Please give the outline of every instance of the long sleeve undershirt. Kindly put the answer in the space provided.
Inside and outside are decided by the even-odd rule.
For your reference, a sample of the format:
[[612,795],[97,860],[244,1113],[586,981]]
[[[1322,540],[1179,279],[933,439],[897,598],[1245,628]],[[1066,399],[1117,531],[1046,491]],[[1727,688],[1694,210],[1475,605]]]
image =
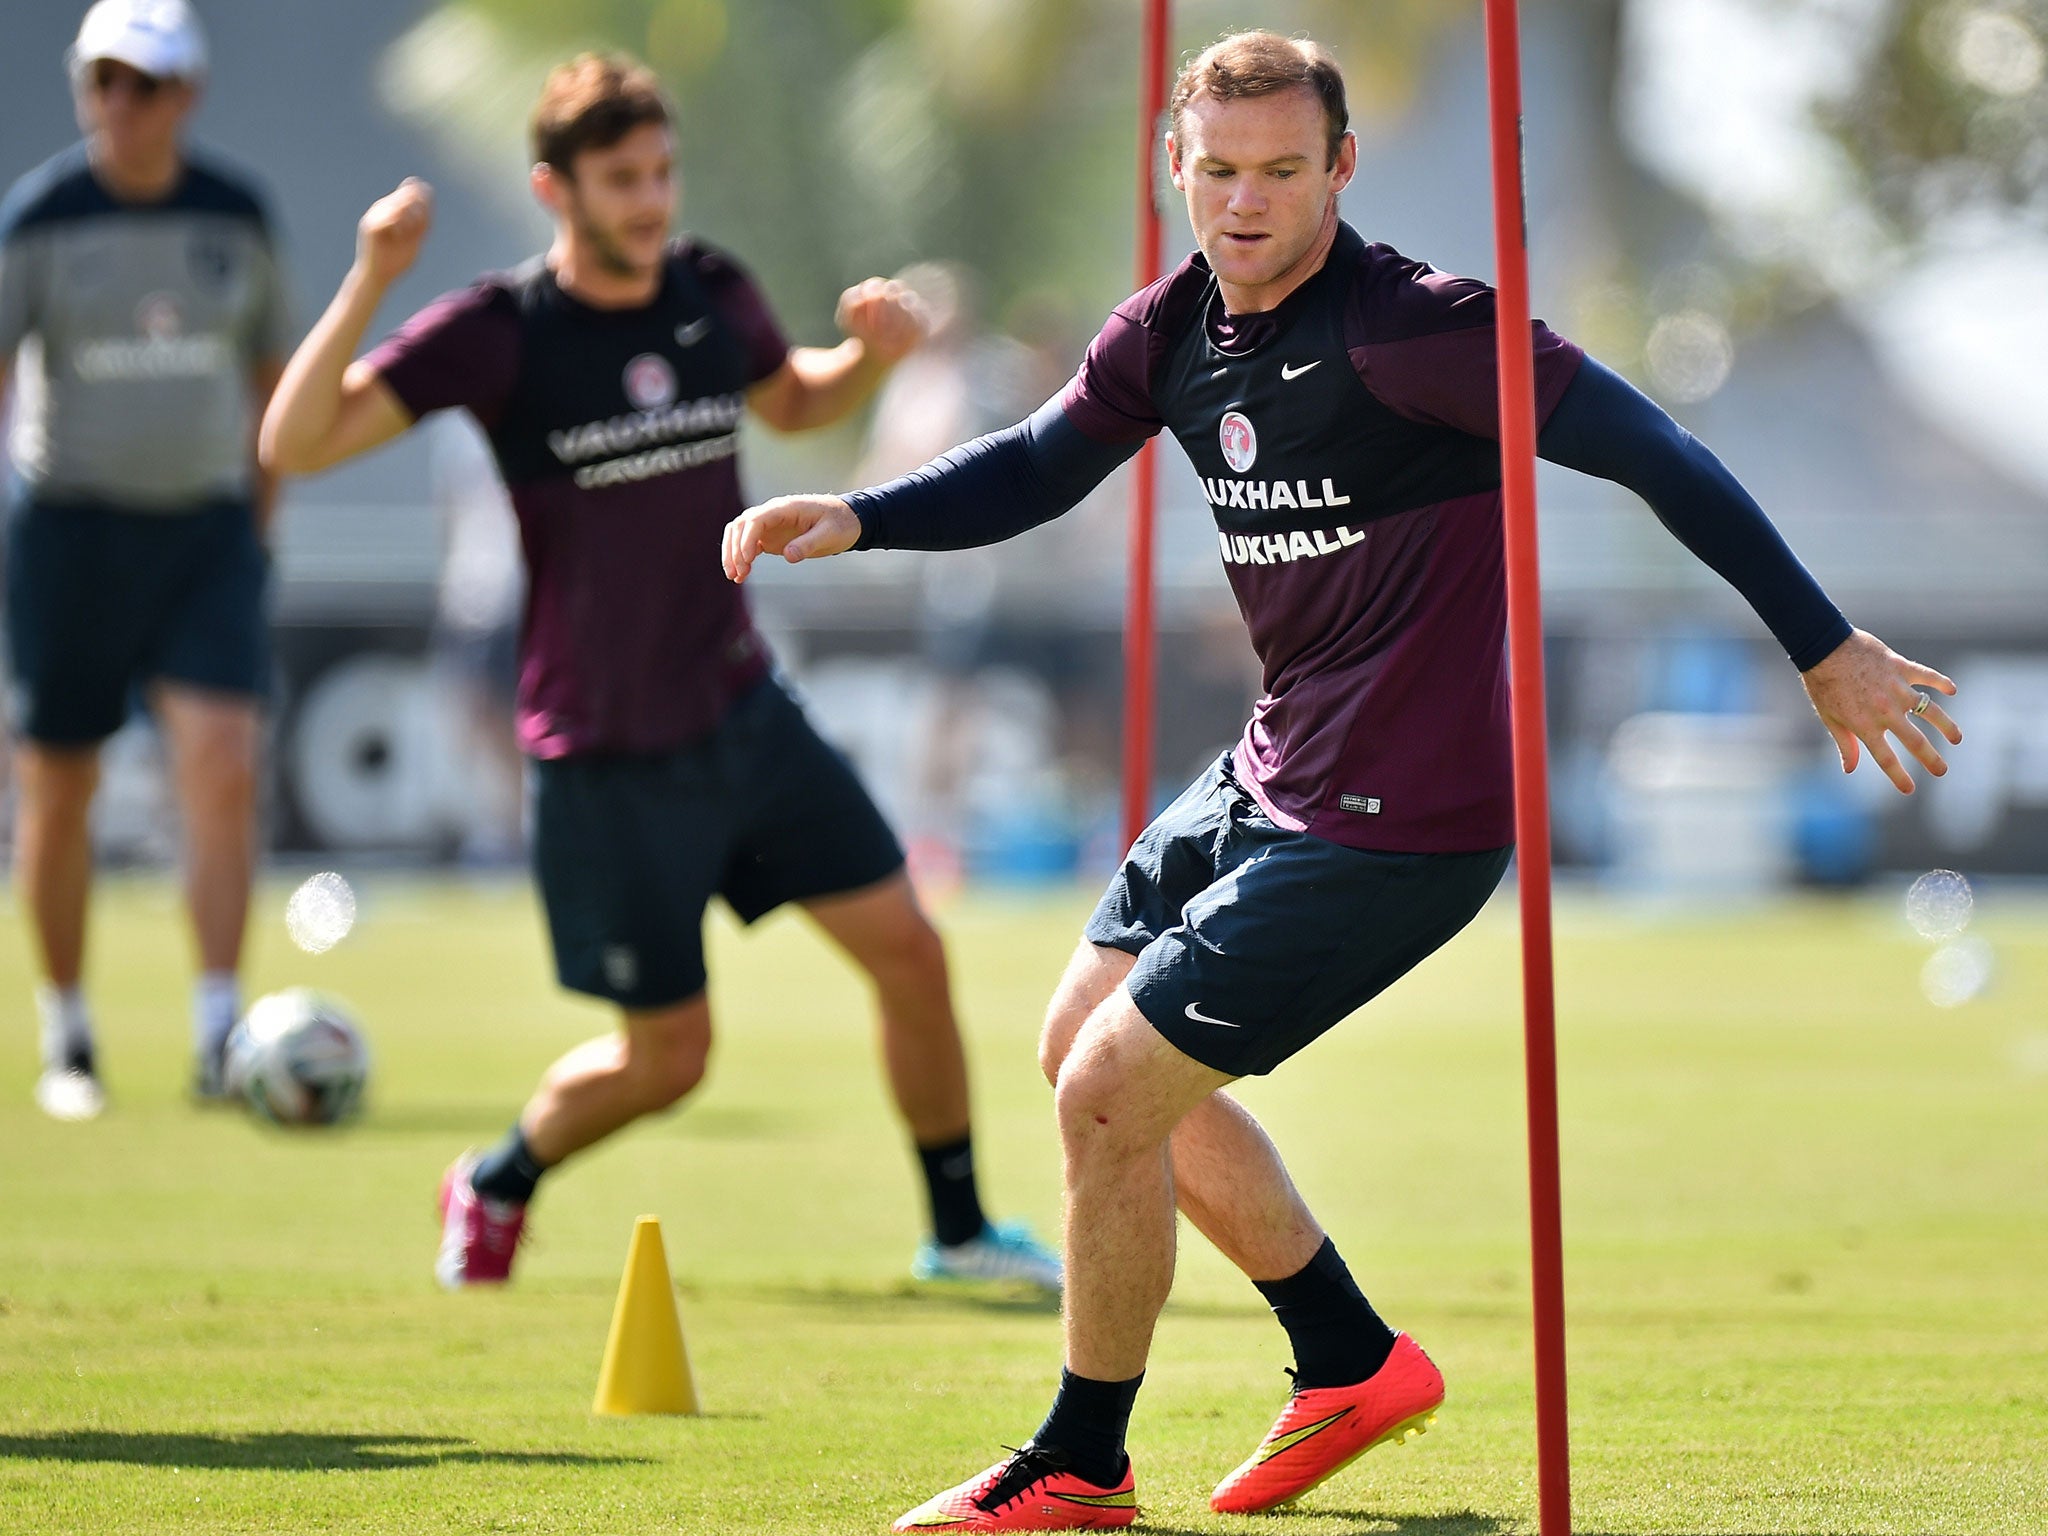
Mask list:
[[1693,554],[1738,590],[1802,672],[1820,662],[1851,634],[1851,626],[1791,550],[1757,502],[1705,445],[1618,375],[1588,356],[1539,435],[1539,454],[1548,461],[1622,485],[1643,499],[1666,528]]
[[1086,436],[1067,418],[1057,395],[1020,423],[959,446],[922,467],[884,485],[846,496],[864,529],[856,549],[961,550],[1004,541],[1064,514],[1142,446],[1142,440],[1107,444]]
[[[1674,537],[1743,595],[1801,671],[1818,663],[1850,635],[1850,626],[1780,536],[1758,504],[1712,452],[1621,377],[1588,356],[1541,431],[1538,450],[1543,459],[1622,485],[1642,498]],[[864,529],[857,548],[961,549],[1000,542],[1064,514],[1137,450],[1139,442],[1105,443],[1086,436],[1067,419],[1057,397],[1019,424],[970,442],[894,482],[847,496]]]

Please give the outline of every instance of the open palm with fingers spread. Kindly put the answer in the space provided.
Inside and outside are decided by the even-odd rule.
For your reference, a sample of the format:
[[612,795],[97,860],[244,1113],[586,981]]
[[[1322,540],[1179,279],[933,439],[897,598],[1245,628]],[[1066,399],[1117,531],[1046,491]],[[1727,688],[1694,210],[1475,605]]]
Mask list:
[[1886,737],[1892,736],[1935,777],[1946,774],[1947,765],[1927,726],[1953,746],[1962,742],[1962,731],[1933,695],[1955,695],[1957,685],[1945,675],[1895,653],[1877,637],[1857,629],[1834,652],[1802,675],[1813,708],[1838,745],[1844,773],[1856,768],[1862,746],[1902,793],[1913,793],[1913,778]]

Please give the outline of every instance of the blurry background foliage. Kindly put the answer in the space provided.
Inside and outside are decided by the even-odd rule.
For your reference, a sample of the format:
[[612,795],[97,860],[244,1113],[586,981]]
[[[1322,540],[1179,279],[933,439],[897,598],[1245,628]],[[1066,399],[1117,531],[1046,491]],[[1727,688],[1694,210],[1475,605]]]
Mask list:
[[[687,225],[736,238],[798,337],[829,336],[831,299],[847,281],[923,258],[959,259],[984,277],[990,322],[1021,332],[1059,330],[1073,349],[1128,286],[1137,0],[462,0],[433,12],[391,51],[383,82],[387,104],[435,135],[523,218],[535,219],[523,185],[525,117],[547,66],[581,47],[620,47],[647,59],[670,85],[680,108]],[[2047,0],[1532,0],[1524,9],[1564,28],[1593,67],[1599,142],[1583,167],[1603,216],[1605,256],[1561,319],[1616,364],[1639,373],[1725,373],[1726,340],[1882,280],[1961,215],[2039,221],[2048,190]],[[1657,169],[1626,129],[1630,23],[1691,8],[1738,12],[1807,40],[1815,59],[1802,112],[1827,161],[1823,186],[1762,209],[1726,202]],[[1176,7],[1176,55],[1248,21],[1325,40],[1346,63],[1355,125],[1366,144],[1406,112],[1448,46],[1472,43],[1481,6],[1441,0],[1286,0],[1260,5],[1184,0]]]
[[[1054,311],[1083,338],[1102,316],[1065,313],[1080,294],[1111,304],[1129,288],[1138,7],[1130,0],[580,0],[461,0],[434,13],[392,51],[384,81],[386,101],[408,119],[433,129],[454,158],[483,162],[500,194],[526,213],[524,179],[505,174],[524,159],[524,120],[548,65],[582,47],[623,48],[646,59],[666,80],[679,105],[686,224],[716,241],[722,231],[745,232],[743,257],[760,275],[794,333],[811,339],[829,333],[831,299],[846,282],[924,258],[958,259],[982,274],[997,324]],[[1364,4],[1327,0],[1259,7],[1262,23],[1326,39],[1346,61],[1356,121],[1397,116],[1416,90],[1435,44],[1468,23],[1462,8],[1431,0]],[[1243,7],[1186,0],[1177,7],[1176,45],[1188,50],[1242,22]]]
[[2004,0],[2000,3],[1970,3],[1966,0],[1908,0],[1888,6],[1853,90],[1826,105],[1823,117],[1859,167],[1874,204],[1903,239],[1918,239],[1946,218],[1998,208],[2019,214],[2038,228],[2048,212],[2048,93],[2042,89],[2048,70],[2048,0]]

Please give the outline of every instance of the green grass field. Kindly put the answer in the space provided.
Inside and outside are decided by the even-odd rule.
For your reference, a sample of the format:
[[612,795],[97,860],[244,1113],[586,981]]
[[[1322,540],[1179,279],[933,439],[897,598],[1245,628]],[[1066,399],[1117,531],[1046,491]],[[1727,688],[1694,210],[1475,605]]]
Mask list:
[[[185,942],[167,886],[108,886],[97,916],[95,987],[113,1110],[96,1125],[54,1125],[36,1114],[22,925],[0,955],[0,997],[12,1007],[0,1075],[0,1531],[870,1532],[1032,1431],[1058,1366],[1058,1318],[1013,1296],[921,1293],[903,1278],[921,1218],[910,1164],[884,1100],[857,986],[794,920],[715,934],[713,975],[723,1038],[710,1083],[681,1114],[639,1128],[551,1179],[514,1289],[447,1297],[430,1284],[433,1185],[449,1155],[500,1130],[545,1062],[604,1018],[554,991],[527,891],[371,882],[355,936],[317,959],[290,950],[267,889],[251,957],[258,988],[307,980],[352,1000],[378,1052],[372,1113],[347,1133],[290,1135],[185,1106]],[[1685,922],[1567,901],[1558,925],[1576,1530],[1613,1536],[1861,1536],[2048,1532],[2048,908],[1991,899],[1979,921],[2003,967],[1994,993],[1954,1012],[1924,1003],[1915,980],[1925,952],[1886,905],[1797,905]],[[1191,1233],[1132,1433],[1146,1530],[1463,1536],[1535,1530],[1516,948],[1512,908],[1498,902],[1469,935],[1278,1077],[1246,1088],[1380,1309],[1427,1344],[1451,1382],[1438,1429],[1406,1448],[1376,1451],[1293,1513],[1255,1522],[1209,1516],[1205,1493],[1260,1435],[1285,1391],[1283,1338],[1254,1293]],[[964,901],[943,913],[976,1047],[979,1147],[992,1206],[1053,1228],[1058,1192],[1049,1098],[1032,1064],[1035,1021],[1088,904],[1080,895]],[[589,1400],[633,1217],[662,1217],[705,1417],[599,1421]]]

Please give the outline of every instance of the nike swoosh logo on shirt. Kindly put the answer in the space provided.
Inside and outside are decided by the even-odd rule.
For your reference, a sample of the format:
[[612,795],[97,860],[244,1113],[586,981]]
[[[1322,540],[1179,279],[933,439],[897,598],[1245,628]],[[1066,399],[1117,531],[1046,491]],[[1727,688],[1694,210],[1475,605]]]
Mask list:
[[677,343],[686,347],[693,345],[709,333],[712,323],[710,317],[704,317],[676,328],[674,334]]
[[1321,359],[1296,367],[1287,365],[1283,365],[1281,369],[1282,380],[1291,380],[1303,374],[1320,365]]
[[1243,1026],[1202,1013],[1198,1004],[1190,1003],[1184,1009],[1185,1016],[1192,1020],[1222,1027],[1238,1028]]

